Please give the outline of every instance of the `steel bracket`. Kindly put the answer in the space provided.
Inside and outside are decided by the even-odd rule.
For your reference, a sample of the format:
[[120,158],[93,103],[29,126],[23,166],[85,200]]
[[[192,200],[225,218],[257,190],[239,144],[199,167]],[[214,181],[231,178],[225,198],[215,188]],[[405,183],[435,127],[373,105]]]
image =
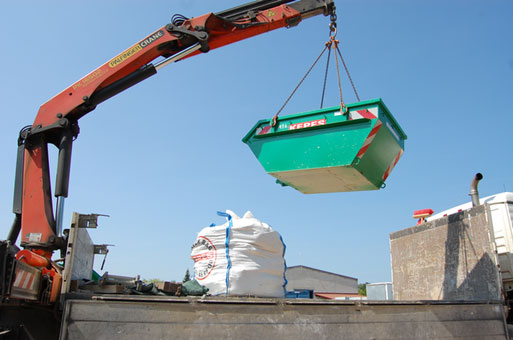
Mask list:
[[72,226],[80,228],[97,228],[98,224],[98,217],[102,216],[107,217],[111,217],[108,215],[91,213],[93,214],[81,214],[74,212],[72,216]]

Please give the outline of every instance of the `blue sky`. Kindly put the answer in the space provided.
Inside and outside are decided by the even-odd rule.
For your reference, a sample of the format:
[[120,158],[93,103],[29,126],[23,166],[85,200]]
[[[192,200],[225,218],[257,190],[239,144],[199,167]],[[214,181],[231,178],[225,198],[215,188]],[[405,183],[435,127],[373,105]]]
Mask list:
[[[113,244],[104,269],[114,274],[181,281],[187,268],[193,269],[189,251],[197,232],[211,223],[223,223],[215,211],[229,209],[242,215],[247,209],[281,233],[287,246],[286,260],[289,265],[305,265],[358,278],[360,282],[390,281],[389,233],[414,225],[413,210],[428,208],[439,211],[467,201],[470,181],[477,171],[485,176],[479,187],[482,196],[513,190],[511,139],[513,83],[513,2],[496,0],[484,1],[337,1],[340,47],[362,99],[382,98],[408,136],[404,155],[388,179],[386,188],[378,191],[308,195],[274,184],[241,139],[257,120],[273,116],[322,49],[328,38],[328,17],[310,18],[293,29],[282,29],[209,52],[166,67],[155,76],[104,103],[80,121],[81,133],[74,144],[69,197],[66,202],[65,226],[69,225],[72,212],[109,214],[91,234],[95,242]],[[242,3],[234,0],[202,1],[156,1],[149,3],[113,0],[108,2],[92,1],[31,1],[2,3],[0,13],[0,25],[2,77],[0,99],[2,103],[0,189],[0,232],[6,237],[13,219],[12,202],[17,134],[21,127],[32,123],[40,105],[123,50],[169,22],[171,15],[197,16],[234,7]],[[324,64],[316,68],[282,114],[290,114],[319,108]],[[334,71],[330,74],[326,106],[338,104],[338,91]],[[342,79],[345,102],[356,101],[346,78]]]

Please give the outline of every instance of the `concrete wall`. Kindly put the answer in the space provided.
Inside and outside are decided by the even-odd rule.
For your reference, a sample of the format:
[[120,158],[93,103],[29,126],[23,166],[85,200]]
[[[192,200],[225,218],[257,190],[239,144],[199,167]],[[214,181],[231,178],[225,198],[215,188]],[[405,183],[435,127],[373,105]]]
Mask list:
[[312,290],[316,292],[345,293],[358,293],[358,283],[356,278],[349,277],[304,266],[295,266],[287,268],[286,277],[288,281],[286,288],[290,291],[297,289],[301,289]]
[[391,258],[394,298],[398,300],[500,300],[501,296],[500,281],[492,234],[493,235],[488,208],[483,205],[391,234],[390,235]]

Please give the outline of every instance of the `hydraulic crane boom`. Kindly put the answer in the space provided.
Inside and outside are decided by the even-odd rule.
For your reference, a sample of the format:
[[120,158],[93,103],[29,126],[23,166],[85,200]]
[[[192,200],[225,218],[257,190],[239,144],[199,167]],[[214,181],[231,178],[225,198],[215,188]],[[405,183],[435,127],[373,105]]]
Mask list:
[[[18,152],[13,211],[16,217],[8,237],[10,244],[15,244],[21,231],[21,246],[30,249],[38,249],[40,253],[47,257],[51,256],[52,251],[63,247],[65,241],[61,236],[64,198],[68,196],[72,143],[79,133],[78,120],[85,115],[95,109],[97,105],[130,87],[155,74],[161,68],[169,63],[283,27],[296,26],[302,19],[321,14],[327,15],[334,14],[335,8],[333,0],[259,0],[215,14],[211,13],[190,19],[182,16],[174,16],[172,22],[158,29],[67,88],[41,106],[32,125],[21,130],[18,142]],[[48,158],[48,144],[54,144],[59,150],[54,195],[58,199],[55,216],[52,202]],[[155,64],[150,63],[161,56],[165,59]]]

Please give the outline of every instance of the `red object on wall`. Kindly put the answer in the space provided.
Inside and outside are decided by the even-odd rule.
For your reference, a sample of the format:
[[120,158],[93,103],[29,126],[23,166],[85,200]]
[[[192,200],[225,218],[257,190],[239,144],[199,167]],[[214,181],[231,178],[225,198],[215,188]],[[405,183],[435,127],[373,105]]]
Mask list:
[[417,225],[421,224],[425,222],[425,218],[430,216],[435,212],[431,209],[420,209],[422,210],[418,210],[414,211],[413,218],[417,218],[419,219]]

